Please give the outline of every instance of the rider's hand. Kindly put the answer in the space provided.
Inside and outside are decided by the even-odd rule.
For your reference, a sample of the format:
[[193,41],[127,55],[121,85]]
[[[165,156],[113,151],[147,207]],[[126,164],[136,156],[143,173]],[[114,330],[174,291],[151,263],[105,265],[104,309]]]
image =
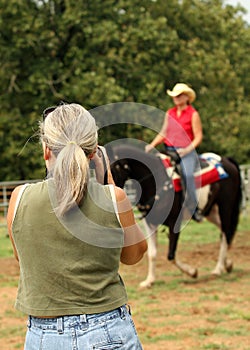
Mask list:
[[150,144],[147,144],[145,147],[145,152],[147,153],[151,151],[154,147]]
[[189,153],[189,149],[187,148],[179,148],[175,150],[177,151],[177,152],[180,157],[184,157],[185,156]]

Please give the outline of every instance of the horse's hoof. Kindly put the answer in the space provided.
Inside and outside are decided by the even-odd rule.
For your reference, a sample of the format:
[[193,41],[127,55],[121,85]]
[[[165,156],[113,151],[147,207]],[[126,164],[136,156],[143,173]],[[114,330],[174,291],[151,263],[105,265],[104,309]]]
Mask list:
[[211,276],[212,275],[216,277],[220,277],[222,273],[222,271],[217,269],[215,269],[211,272]]
[[194,271],[191,275],[191,277],[195,279],[196,278],[198,277],[198,270],[196,269],[194,269]]
[[146,280],[140,283],[140,288],[151,288],[153,283],[155,282],[152,280]]
[[225,268],[227,273],[231,273],[233,269],[233,262],[231,260],[227,260],[225,264]]

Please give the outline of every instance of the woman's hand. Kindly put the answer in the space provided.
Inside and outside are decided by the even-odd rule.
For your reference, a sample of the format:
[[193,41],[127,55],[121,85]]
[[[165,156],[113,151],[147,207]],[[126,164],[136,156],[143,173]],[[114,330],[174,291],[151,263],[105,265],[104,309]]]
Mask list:
[[93,160],[95,164],[95,168],[96,178],[99,183],[104,184],[104,179],[106,171],[107,173],[107,183],[110,184],[114,184],[114,181],[111,173],[109,160],[106,152],[105,148],[101,146],[99,146],[98,145],[97,150],[92,159]]
[[189,153],[190,153],[191,149],[190,151],[189,147],[185,147],[187,148],[180,148],[176,149],[176,151],[180,157],[181,158],[185,156]]
[[148,153],[154,148],[151,144],[147,144],[145,147],[145,152]]

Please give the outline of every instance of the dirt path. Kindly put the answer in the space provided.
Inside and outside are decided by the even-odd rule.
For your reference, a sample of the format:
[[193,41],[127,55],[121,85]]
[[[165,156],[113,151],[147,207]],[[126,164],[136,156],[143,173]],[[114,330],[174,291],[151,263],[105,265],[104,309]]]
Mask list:
[[[250,232],[245,232],[237,235],[231,254],[234,261],[234,271],[218,279],[210,276],[210,271],[214,266],[218,250],[218,244],[208,244],[204,246],[197,245],[192,252],[184,247],[179,251],[184,261],[193,261],[200,270],[198,280],[192,280],[182,275],[176,268],[166,261],[166,247],[159,245],[159,254],[157,262],[157,272],[158,280],[151,289],[140,290],[137,285],[146,276],[147,262],[146,258],[134,267],[122,266],[121,273],[127,286],[134,320],[145,350],[250,350],[249,336],[250,332],[250,258],[249,250],[250,244]],[[26,318],[13,308],[16,293],[19,270],[14,258],[0,259],[1,268],[0,273],[0,350],[7,350],[23,349]]]

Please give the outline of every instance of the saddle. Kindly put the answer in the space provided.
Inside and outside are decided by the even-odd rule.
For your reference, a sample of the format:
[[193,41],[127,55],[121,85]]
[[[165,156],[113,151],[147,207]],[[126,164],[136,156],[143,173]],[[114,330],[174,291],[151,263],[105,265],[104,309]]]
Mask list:
[[[224,169],[221,162],[221,157],[214,153],[209,152],[207,153],[203,153],[199,155],[199,166],[194,174],[196,188],[202,187],[228,177],[228,175]],[[180,166],[180,158],[176,151],[171,151],[167,154],[160,153],[158,154],[165,168],[167,173],[172,179],[175,191],[178,192],[182,190]]]

